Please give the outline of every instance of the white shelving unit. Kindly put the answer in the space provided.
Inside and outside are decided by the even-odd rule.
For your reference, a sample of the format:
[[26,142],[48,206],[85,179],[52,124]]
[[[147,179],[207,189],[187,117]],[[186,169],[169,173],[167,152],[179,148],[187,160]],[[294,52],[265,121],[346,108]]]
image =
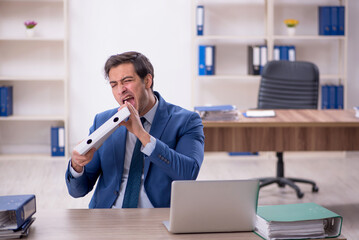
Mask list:
[[[13,115],[8,117],[0,117],[0,159],[68,159],[68,94],[67,90],[68,80],[68,75],[67,8],[67,0],[0,0],[0,85],[13,85]],[[65,157],[51,157],[51,126],[65,126]],[[34,28],[35,32],[34,38],[26,35],[24,23],[27,20],[34,20],[39,24]]]
[[[257,99],[260,76],[247,75],[247,45],[267,45],[268,55],[268,61],[273,60],[273,45],[296,45],[296,60],[313,62],[318,66],[320,73],[320,83],[344,84],[344,105],[346,109],[347,75],[347,47],[348,15],[347,0],[192,0],[192,105],[223,104],[234,104],[240,109],[256,108],[257,104]],[[345,6],[345,36],[318,36],[318,6],[339,5]],[[198,46],[206,44],[216,45],[216,76],[198,76]],[[196,8],[199,4],[204,6],[204,36],[197,36],[196,25]],[[299,20],[299,24],[296,28],[296,35],[288,37],[283,19],[292,18]]]

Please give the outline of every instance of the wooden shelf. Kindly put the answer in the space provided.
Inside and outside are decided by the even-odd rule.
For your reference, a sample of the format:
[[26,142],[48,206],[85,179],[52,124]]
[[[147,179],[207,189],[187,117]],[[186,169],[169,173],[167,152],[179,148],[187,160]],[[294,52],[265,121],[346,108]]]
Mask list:
[[4,117],[0,117],[0,121],[65,121],[65,115],[52,115],[54,116],[48,115],[38,116],[34,115],[30,116],[21,116],[11,115],[13,116]]
[[54,76],[0,76],[0,81],[47,81],[51,82],[54,81],[58,81],[62,82],[66,80],[65,79],[64,77]]

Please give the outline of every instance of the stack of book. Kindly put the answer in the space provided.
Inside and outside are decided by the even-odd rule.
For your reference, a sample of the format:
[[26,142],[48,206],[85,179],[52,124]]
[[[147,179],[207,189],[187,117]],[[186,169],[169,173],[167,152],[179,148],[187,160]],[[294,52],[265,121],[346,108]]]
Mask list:
[[0,116],[9,116],[13,114],[13,87],[11,86],[0,86]]
[[198,106],[193,109],[197,112],[198,112],[202,119],[202,120],[209,121],[233,121],[238,120],[238,113],[237,108],[233,105],[217,105],[215,106]]
[[341,233],[342,221],[342,217],[335,213],[315,203],[302,203],[298,204],[276,205],[258,206],[257,210],[256,233],[263,238],[271,240],[278,239],[298,239],[321,238],[329,238],[338,237]]
[[13,195],[9,196],[0,196],[0,239],[19,238],[23,237],[28,235],[31,225],[35,219],[33,215],[36,211],[36,200],[35,195]]

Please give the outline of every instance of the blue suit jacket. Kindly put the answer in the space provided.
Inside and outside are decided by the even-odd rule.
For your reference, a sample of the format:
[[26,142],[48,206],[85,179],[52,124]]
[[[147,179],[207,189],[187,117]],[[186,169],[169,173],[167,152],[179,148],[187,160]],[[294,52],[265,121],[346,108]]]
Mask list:
[[[144,171],[144,187],[148,197],[154,207],[170,207],[171,184],[173,180],[192,180],[196,179],[203,160],[204,152],[204,135],[202,122],[198,114],[168,103],[155,91],[159,103],[151,128],[150,133],[156,140],[156,145],[151,155],[145,158]],[[103,144],[95,153],[93,159],[85,166],[83,175],[78,178],[74,178],[71,174],[68,167],[65,176],[69,194],[74,197],[83,197],[92,190],[98,178],[97,186],[88,208],[111,208],[118,196],[120,191],[120,186],[123,172],[126,143],[127,129],[121,125]],[[90,129],[90,134],[117,112],[117,108],[96,115],[93,125]]]

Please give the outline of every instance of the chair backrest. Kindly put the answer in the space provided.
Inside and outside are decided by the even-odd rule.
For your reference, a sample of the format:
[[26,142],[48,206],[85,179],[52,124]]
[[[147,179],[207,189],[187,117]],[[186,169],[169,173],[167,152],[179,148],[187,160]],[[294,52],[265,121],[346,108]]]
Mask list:
[[295,61],[270,61],[265,66],[263,70],[259,91],[258,100],[258,109],[316,109],[318,105],[319,74],[319,70],[315,64],[309,62]]

